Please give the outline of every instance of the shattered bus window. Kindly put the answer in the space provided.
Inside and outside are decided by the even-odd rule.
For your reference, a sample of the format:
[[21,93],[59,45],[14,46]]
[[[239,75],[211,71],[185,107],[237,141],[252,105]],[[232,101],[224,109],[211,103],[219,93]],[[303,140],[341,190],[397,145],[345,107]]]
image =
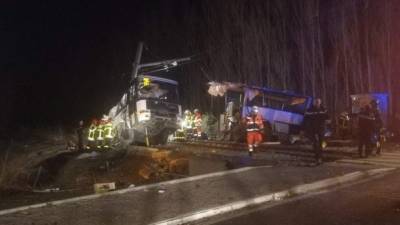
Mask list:
[[172,84],[154,81],[148,82],[150,81],[143,81],[139,83],[138,94],[138,98],[141,99],[157,99],[172,103],[174,103],[178,102],[177,87],[176,85]]

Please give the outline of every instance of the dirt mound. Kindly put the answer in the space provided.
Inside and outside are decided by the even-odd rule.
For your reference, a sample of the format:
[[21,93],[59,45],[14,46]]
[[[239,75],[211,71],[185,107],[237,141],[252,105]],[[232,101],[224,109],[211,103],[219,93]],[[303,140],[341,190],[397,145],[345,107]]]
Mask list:
[[[187,174],[187,163],[181,153],[171,153],[166,151],[154,152],[142,152],[140,153],[136,150],[111,150],[82,152],[58,151],[48,149],[35,152],[20,152],[20,157],[15,157],[9,162],[7,179],[4,179],[3,185],[0,185],[0,196],[2,200],[0,204],[0,208],[8,208],[11,206],[16,206],[89,194],[94,193],[93,186],[96,183],[103,183],[114,182],[118,190],[132,185],[136,186],[181,177]],[[180,164],[186,164],[183,168]]]

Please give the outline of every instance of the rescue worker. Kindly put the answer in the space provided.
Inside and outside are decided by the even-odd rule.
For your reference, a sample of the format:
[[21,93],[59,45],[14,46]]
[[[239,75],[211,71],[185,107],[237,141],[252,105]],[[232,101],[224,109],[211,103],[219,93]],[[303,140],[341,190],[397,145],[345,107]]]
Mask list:
[[247,135],[248,153],[251,157],[256,147],[261,143],[263,138],[262,135],[264,127],[263,120],[263,118],[259,112],[258,108],[257,106],[253,106],[250,113],[245,117],[246,129]]
[[[358,131],[359,141],[358,148],[359,156],[360,158],[369,156],[371,152],[371,147],[372,142],[371,140],[373,133],[374,129],[375,117],[371,107],[371,105],[367,105],[363,107],[358,116],[359,122]],[[364,152],[364,146],[365,148],[365,155]]]
[[183,119],[182,129],[192,129],[192,125],[193,121],[192,114],[190,110],[185,110],[184,115],[184,121]]
[[104,139],[105,145],[104,143],[104,148],[111,148],[112,142],[114,138],[114,134],[113,127],[111,119],[107,117],[104,118],[105,122],[104,127]]
[[373,130],[373,140],[376,145],[376,154],[380,155],[381,153],[382,145],[382,141],[381,130],[383,126],[383,123],[380,111],[379,110],[379,104],[378,100],[372,100],[370,104],[371,104],[371,106],[372,114],[374,115]]
[[325,123],[328,118],[327,110],[322,106],[322,101],[319,97],[313,100],[313,105],[305,113],[305,125],[306,131],[313,145],[315,155],[315,159],[317,164],[322,164],[322,150],[324,141],[325,131]]
[[78,150],[81,151],[83,150],[83,138],[84,126],[83,128],[84,122],[82,121],[83,120],[79,121],[79,125],[76,131],[77,132],[78,146]]
[[104,145],[104,128],[105,122],[103,119],[99,121],[96,127],[95,135],[96,137],[96,144],[98,149],[101,149]]
[[98,121],[95,119],[93,119],[89,128],[88,137],[88,144],[89,148],[91,148],[95,146],[96,138],[96,133]]
[[193,134],[193,121],[194,119],[192,114],[190,110],[185,110],[184,115],[184,119],[182,125],[182,129],[184,133],[184,134],[187,138],[191,138]]
[[201,112],[198,109],[194,109],[194,120],[195,134],[194,136],[200,139],[202,136],[202,116]]

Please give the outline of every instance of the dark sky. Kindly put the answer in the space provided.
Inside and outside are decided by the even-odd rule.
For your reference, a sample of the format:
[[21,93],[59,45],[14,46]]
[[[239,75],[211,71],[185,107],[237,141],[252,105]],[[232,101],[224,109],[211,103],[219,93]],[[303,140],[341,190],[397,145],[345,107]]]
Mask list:
[[[308,5],[295,0],[270,1],[277,7],[283,7],[281,12],[272,8],[272,15],[257,17],[257,9],[270,9],[265,0],[229,1],[233,4],[225,4],[226,0],[217,1],[187,0],[131,0],[124,3],[113,1],[6,1],[10,3],[0,3],[0,74],[3,79],[0,83],[0,129],[6,126],[39,125],[51,126],[58,124],[71,125],[82,119],[87,120],[108,111],[116,102],[127,88],[138,41],[145,41],[145,47],[142,63],[194,55],[202,59],[164,75],[177,80],[181,83],[181,95],[185,107],[195,107],[206,108],[209,99],[203,97],[208,78],[230,80],[246,75],[246,80],[259,75],[253,72],[253,68],[268,68],[263,65],[249,63],[249,57],[239,50],[245,51],[250,56],[258,56],[248,46],[259,49],[259,44],[253,40],[266,41],[260,36],[245,35],[248,27],[255,26],[254,31],[267,29],[266,20],[271,21],[271,31],[275,34],[286,33],[294,39],[301,29],[291,11],[302,12],[303,20],[307,20],[309,12],[301,7]],[[377,1],[356,1],[334,0],[327,1],[321,0],[320,10],[323,35],[327,43],[324,47],[326,68],[334,69],[337,63],[333,59],[345,57],[339,50],[345,37],[339,31],[344,23],[339,22],[342,17],[349,28],[353,26],[353,19],[357,18],[359,24],[366,24],[370,35],[370,56],[375,77],[384,72],[382,51],[386,36],[380,30],[385,7]],[[269,67],[279,69],[276,73],[267,74],[271,78],[278,77],[282,69],[289,68],[293,70],[292,79],[296,78],[298,63],[280,64],[279,58],[286,48],[297,58],[298,48],[291,42],[280,42],[277,37],[278,51],[269,51],[277,56],[270,63]],[[398,33],[398,3],[392,0],[393,6],[397,6],[393,11],[393,28],[389,29],[393,38],[393,52],[398,52],[399,45],[395,38]],[[363,26],[359,25],[360,38],[354,38],[354,43],[364,43]],[[306,39],[312,44],[313,28],[304,29]],[[283,21],[292,21],[288,26],[273,27]],[[393,74],[400,69],[393,62]],[[198,96],[198,101],[186,100],[194,96]],[[356,18],[352,6],[360,15]],[[185,82],[193,86],[184,87]],[[394,78],[394,85],[400,85]],[[344,18],[342,12],[349,13]],[[307,90],[312,90],[308,84]]]
[[29,1],[14,3],[2,3],[1,16],[1,75],[6,78],[1,84],[3,94],[0,100],[4,102],[1,123],[26,124],[48,124],[69,123],[82,118],[87,119],[108,110],[126,87],[138,40],[144,40],[146,44],[143,61],[157,61],[162,59],[185,56],[177,48],[183,40],[184,27],[184,19],[188,10],[193,7],[191,1],[137,1],[133,0],[123,4],[114,2],[102,3],[91,1]]

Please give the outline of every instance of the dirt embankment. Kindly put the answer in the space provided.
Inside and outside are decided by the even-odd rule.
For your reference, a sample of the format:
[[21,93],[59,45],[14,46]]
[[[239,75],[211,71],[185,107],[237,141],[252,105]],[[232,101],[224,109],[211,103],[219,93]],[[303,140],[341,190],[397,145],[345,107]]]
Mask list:
[[187,161],[181,153],[166,151],[161,151],[144,153],[137,150],[114,150],[88,151],[80,152],[67,150],[67,144],[44,143],[26,144],[10,143],[1,158],[0,170],[0,208],[10,208],[18,206],[94,193],[93,186],[96,183],[114,182],[118,189],[166,180],[186,176],[188,172]]

